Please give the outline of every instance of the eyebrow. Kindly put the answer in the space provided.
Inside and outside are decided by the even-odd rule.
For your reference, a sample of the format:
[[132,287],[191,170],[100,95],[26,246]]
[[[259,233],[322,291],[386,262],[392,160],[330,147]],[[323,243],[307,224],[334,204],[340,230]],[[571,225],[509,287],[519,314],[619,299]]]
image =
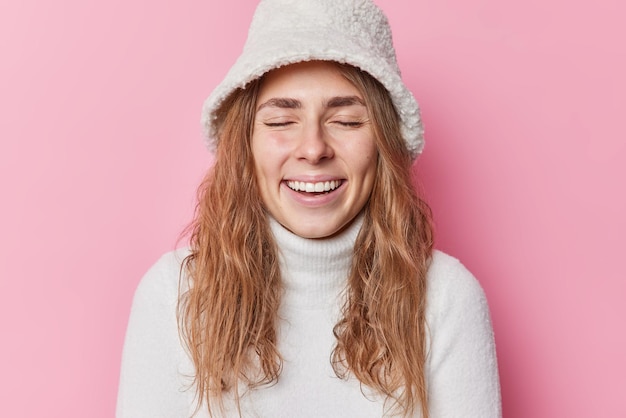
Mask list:
[[330,98],[326,104],[326,107],[332,108],[336,107],[340,107],[351,106],[356,105],[365,106],[364,101],[360,97],[356,96],[339,96],[337,97]]
[[258,106],[257,112],[262,109],[266,107],[271,107],[293,109],[298,109],[302,107],[302,105],[300,101],[296,99],[288,98],[272,98]]
[[[299,100],[291,98],[271,98],[257,107],[257,112],[266,107],[272,107],[290,109],[298,109],[302,108],[302,104]],[[325,103],[325,107],[330,108],[342,107],[358,105],[365,106],[364,100],[357,96],[337,96],[331,98]]]

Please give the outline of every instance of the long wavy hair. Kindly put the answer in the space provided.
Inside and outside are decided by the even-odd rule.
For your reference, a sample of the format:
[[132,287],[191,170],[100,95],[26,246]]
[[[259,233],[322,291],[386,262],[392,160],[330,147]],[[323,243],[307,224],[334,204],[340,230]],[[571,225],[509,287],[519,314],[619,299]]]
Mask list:
[[[195,366],[194,383],[198,409],[205,404],[211,414],[224,406],[224,395],[228,393],[234,398],[238,411],[242,390],[276,382],[281,374],[282,359],[277,347],[276,322],[282,292],[277,250],[258,189],[250,145],[258,91],[262,78],[234,92],[221,107],[217,115],[219,139],[214,166],[207,174],[200,187],[195,217],[189,228],[191,253],[184,261],[181,284],[178,312],[181,336]],[[410,178],[412,160],[400,133],[398,116],[387,91],[377,80],[357,68],[336,64],[342,74],[359,89],[367,105],[379,153],[375,183],[369,200],[364,209],[364,222],[356,240],[341,318],[333,329],[337,342],[329,358],[338,377],[347,378],[352,374],[363,384],[386,397],[386,412],[409,416],[420,410],[422,418],[429,418],[425,372],[426,350],[425,298],[427,270],[431,259],[433,240],[430,209],[418,196]]]

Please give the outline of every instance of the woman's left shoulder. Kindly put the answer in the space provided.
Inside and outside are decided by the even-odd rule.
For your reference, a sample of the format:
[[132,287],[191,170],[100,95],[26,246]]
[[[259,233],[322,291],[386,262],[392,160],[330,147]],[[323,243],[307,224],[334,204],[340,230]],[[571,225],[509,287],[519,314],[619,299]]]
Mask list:
[[428,362],[428,377],[431,387],[429,391],[431,416],[496,417],[501,417],[501,405],[495,341],[486,297],[481,285],[471,272],[457,259],[437,250],[433,255],[427,276],[426,315],[429,353]]
[[457,259],[440,251],[435,250],[427,274],[427,298],[431,307],[436,306],[454,306],[459,307],[465,305],[481,306],[486,310],[488,310],[486,298],[483,288],[473,274]]

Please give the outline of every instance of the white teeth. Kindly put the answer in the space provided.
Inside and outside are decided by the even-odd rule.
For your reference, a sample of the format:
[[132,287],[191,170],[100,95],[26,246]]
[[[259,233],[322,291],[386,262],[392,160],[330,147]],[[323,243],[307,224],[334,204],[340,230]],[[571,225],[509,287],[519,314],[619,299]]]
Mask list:
[[300,191],[310,193],[316,192],[319,193],[324,192],[328,192],[337,188],[341,184],[341,180],[332,180],[334,181],[319,182],[313,183],[309,182],[291,181],[287,182],[289,188],[296,191]]

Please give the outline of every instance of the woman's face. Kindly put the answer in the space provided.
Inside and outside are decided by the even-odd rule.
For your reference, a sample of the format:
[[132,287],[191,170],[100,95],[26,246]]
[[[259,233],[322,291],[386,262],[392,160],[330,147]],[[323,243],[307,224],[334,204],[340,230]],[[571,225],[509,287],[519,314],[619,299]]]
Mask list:
[[257,104],[251,145],[261,197],[269,213],[285,227],[297,235],[308,238],[319,238],[331,236],[341,230],[355,218],[369,198],[375,180],[377,152],[373,131],[364,99],[355,86],[343,77],[335,64],[324,62],[309,62],[290,65],[268,73],[261,84]]

